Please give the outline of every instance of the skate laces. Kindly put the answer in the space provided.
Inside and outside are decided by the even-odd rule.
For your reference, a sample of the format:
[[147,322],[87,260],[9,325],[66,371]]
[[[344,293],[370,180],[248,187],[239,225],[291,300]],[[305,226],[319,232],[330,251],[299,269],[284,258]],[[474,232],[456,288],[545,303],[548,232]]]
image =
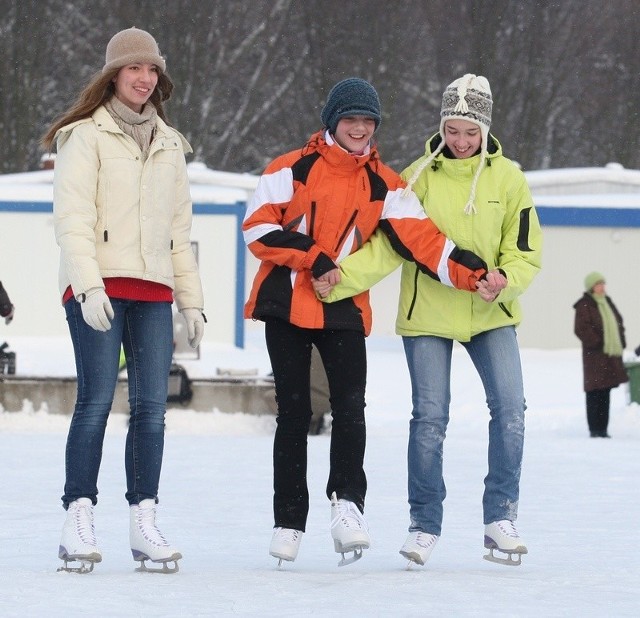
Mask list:
[[339,499],[334,505],[336,513],[331,522],[331,530],[341,524],[346,528],[355,529],[360,529],[367,530],[367,523],[357,507],[353,502],[343,499]]
[[301,534],[301,531],[295,529],[279,527],[276,531],[276,535],[277,539],[285,543],[294,545],[297,544],[299,538]]
[[71,508],[73,509],[73,515],[76,533],[83,543],[88,545],[95,546],[97,543],[95,533],[93,518],[93,508],[92,504],[87,505],[76,502]]
[[519,538],[519,535],[517,531],[513,522],[509,520],[501,520],[496,522],[496,524],[502,533],[510,537],[515,538]]
[[157,527],[155,521],[155,508],[142,508],[138,506],[135,512],[135,521],[138,528],[144,539],[155,545],[161,547],[170,545]]
[[421,532],[423,531],[418,531],[415,538],[415,544],[425,549],[436,543],[437,536],[429,533]]

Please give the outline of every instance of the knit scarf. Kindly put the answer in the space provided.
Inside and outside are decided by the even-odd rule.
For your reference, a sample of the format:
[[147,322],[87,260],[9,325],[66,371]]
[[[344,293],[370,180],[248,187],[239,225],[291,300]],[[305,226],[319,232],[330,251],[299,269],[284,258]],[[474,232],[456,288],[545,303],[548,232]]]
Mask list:
[[105,105],[105,107],[120,129],[126,134],[132,137],[142,152],[142,160],[145,161],[148,155],[153,134],[157,120],[157,113],[155,107],[149,102],[147,102],[140,113],[134,111],[123,103],[114,95]]
[[603,322],[603,337],[604,341],[603,348],[603,352],[609,356],[622,356],[623,350],[617,320],[607,300],[606,295],[589,293],[596,303]]

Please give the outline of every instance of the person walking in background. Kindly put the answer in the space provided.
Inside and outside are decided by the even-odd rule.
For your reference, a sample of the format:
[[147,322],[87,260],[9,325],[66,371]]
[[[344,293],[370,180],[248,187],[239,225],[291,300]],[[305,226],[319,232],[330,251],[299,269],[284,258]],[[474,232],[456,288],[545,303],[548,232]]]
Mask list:
[[[408,447],[408,492],[410,508],[409,535],[399,553],[420,566],[427,562],[441,534],[446,489],[443,474],[443,445],[449,419],[451,366],[453,343],[459,341],[469,354],[483,383],[490,412],[487,474],[483,499],[484,545],[490,550],[485,559],[512,565],[520,564],[520,556],[528,551],[516,528],[524,439],[524,415],[526,407],[516,328],[522,317],[518,299],[541,268],[542,233],[524,173],[503,155],[501,144],[490,132],[493,98],[487,78],[467,74],[451,83],[443,92],[440,130],[426,142],[426,153],[401,173],[421,201],[428,216],[452,241],[486,258],[490,272],[474,294],[438,285],[430,277],[424,276],[409,262],[403,261],[380,233],[357,252],[341,262],[341,282],[329,293],[331,286],[319,280],[315,285],[317,292],[333,302],[369,288],[402,264],[401,287],[396,332],[402,336],[411,380],[413,408]],[[494,555],[494,550],[507,554],[506,558]]]
[[333,283],[339,279],[338,262],[361,246],[379,226],[391,238],[394,247],[437,281],[475,291],[477,281],[486,274],[486,264],[474,254],[457,248],[428,219],[414,195],[403,196],[405,182],[381,161],[372,138],[381,121],[380,101],[374,86],[359,78],[348,78],[333,86],[321,114],[324,129],[314,134],[302,148],[282,155],[269,164],[260,179],[242,226],[247,247],[261,261],[245,310],[245,317],[264,321],[266,342],[273,370],[278,411],[273,453],[274,477],[274,530],[269,552],[281,562],[295,560],[306,525],[309,505],[307,482],[307,435],[312,414],[310,395],[310,364],[312,345],[317,346],[328,377],[332,418],[329,476],[325,493],[331,501],[331,531],[335,551],[343,555],[342,565],[359,558],[371,542],[363,515],[367,483],[363,465],[366,437],[364,412],[366,376],[365,337],[372,327],[368,292],[334,305],[323,305],[314,292],[311,280],[323,276]]
[[15,310],[14,306],[11,302],[7,292],[3,285],[0,281],[0,316],[5,320],[5,324],[9,324],[13,319]]
[[584,294],[573,306],[575,311],[574,330],[582,345],[583,379],[584,390],[586,394],[586,410],[588,427],[592,438],[610,438],[608,431],[611,389],[629,380],[623,363],[622,356],[626,343],[622,316],[605,290],[605,277],[597,272],[591,272],[585,278],[584,284],[585,290]]
[[[163,105],[174,89],[155,39],[145,30],[130,28],[116,33],[107,44],[104,67],[81,92],[76,102],[54,122],[42,140],[47,150],[58,144],[54,176],[54,226],[56,239],[61,250],[60,289],[74,349],[78,379],[78,394],[66,444],[66,477],[62,501],[67,514],[59,550],[64,570],[87,572],[102,559],[95,537],[93,511],[97,501],[97,482],[105,430],[118,377],[120,347],[124,346],[129,382],[130,418],[125,450],[126,498],[130,506],[130,543],[134,560],[145,570],[147,560],[161,564],[164,572],[177,571],[181,553],[165,539],[154,522],[164,445],[164,421],[173,344],[172,303],[174,299],[186,322],[189,342],[195,349],[200,343],[204,326],[202,286],[190,240],[192,209],[185,157],[191,148],[180,134],[168,125]],[[67,565],[79,561],[79,568]]]

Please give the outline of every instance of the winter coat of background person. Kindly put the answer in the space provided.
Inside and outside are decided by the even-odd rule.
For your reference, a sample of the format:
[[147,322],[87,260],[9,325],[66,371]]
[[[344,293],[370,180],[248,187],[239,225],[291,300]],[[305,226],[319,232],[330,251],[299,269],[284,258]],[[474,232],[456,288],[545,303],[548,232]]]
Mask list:
[[0,317],[4,318],[6,324],[9,324],[13,318],[14,312],[14,307],[9,298],[8,294],[3,286],[2,282],[0,282]]
[[615,350],[616,354],[604,352],[605,334],[602,315],[597,302],[594,298],[593,287],[600,282],[604,282],[604,277],[598,273],[591,273],[585,281],[586,292],[573,306],[575,313],[574,331],[582,344],[582,355],[584,374],[584,391],[616,387],[629,380],[622,359],[622,352],[626,346],[625,331],[622,317],[609,295],[604,295],[604,300],[610,309],[614,317],[621,346]]
[[574,305],[575,312],[574,331],[582,344],[582,356],[587,420],[591,438],[609,438],[608,430],[611,389],[629,380],[624,366],[622,356],[626,343],[622,316],[611,299],[605,292],[605,277],[597,272],[591,272],[585,279],[585,293]]

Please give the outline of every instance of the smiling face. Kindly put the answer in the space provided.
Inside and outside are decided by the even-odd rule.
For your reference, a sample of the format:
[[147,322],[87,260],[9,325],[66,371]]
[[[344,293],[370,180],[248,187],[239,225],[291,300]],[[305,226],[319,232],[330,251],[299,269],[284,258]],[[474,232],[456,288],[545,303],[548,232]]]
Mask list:
[[115,94],[118,99],[128,107],[139,114],[156,87],[158,80],[158,70],[155,64],[139,63],[127,65],[121,68],[113,80],[115,87]]
[[349,152],[356,153],[362,153],[370,141],[376,128],[375,119],[360,115],[358,116],[350,116],[341,118],[338,122],[334,136],[339,145]]
[[482,136],[480,127],[476,124],[466,120],[456,119],[446,121],[444,128],[445,138],[445,142],[455,157],[459,159],[468,158],[475,155],[482,143]]

